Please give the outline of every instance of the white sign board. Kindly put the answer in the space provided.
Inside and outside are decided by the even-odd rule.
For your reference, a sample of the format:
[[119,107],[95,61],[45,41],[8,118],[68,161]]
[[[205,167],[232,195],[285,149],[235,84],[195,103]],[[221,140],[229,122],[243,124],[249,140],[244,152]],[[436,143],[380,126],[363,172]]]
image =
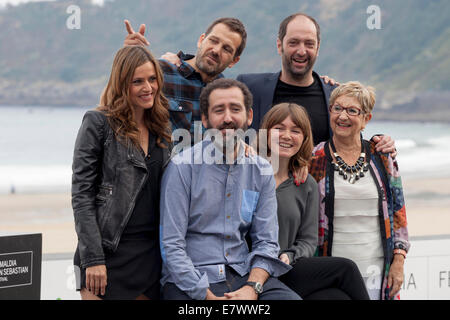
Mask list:
[[445,237],[434,237],[424,238],[426,237],[414,238],[411,241],[411,249],[405,262],[404,281],[400,294],[401,300],[450,300],[450,236]]
[[[445,237],[411,238],[411,248],[405,263],[405,268],[404,273],[405,277],[400,296],[402,300],[450,300],[450,236]],[[75,275],[74,272],[72,254],[68,254],[60,257],[53,256],[49,259],[44,256],[42,267],[42,280],[41,299],[46,300],[79,300],[80,296],[76,289]]]
[[76,291],[76,283],[73,262],[73,255],[65,254],[60,256],[54,255],[44,256],[42,263],[42,275],[41,298],[43,300],[81,300],[80,293]]

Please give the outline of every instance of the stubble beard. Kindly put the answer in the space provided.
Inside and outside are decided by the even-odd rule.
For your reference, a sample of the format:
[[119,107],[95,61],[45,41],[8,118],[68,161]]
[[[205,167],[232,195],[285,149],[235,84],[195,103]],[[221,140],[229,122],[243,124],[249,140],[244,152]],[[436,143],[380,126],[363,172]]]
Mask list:
[[197,51],[196,55],[195,64],[198,69],[209,77],[215,77],[221,73],[226,67],[221,68],[220,61],[219,61],[216,66],[214,66],[208,65],[208,63],[204,61],[209,54],[205,52],[205,53],[202,54],[201,49],[200,47]]
[[[234,152],[239,143],[241,139],[238,133],[239,130],[242,130],[244,134],[248,130],[248,126],[246,122],[245,122],[241,128],[239,128],[233,123],[231,126],[223,124],[217,128],[214,128],[220,131],[221,130],[225,128],[233,129],[236,131],[232,134],[227,136],[228,135],[222,135],[221,139],[220,140],[222,141],[213,141],[216,146],[220,149],[221,149],[223,154],[229,154]],[[213,129],[213,128],[209,122],[209,120],[207,120],[207,129]]]
[[283,57],[282,61],[283,65],[284,68],[291,78],[297,81],[302,81],[306,79],[309,75],[315,63],[316,59],[312,59],[311,57],[308,57],[308,61],[307,64],[303,70],[299,71],[295,70],[293,66],[292,65],[292,56],[289,57],[284,54],[284,50],[281,52],[283,53]]

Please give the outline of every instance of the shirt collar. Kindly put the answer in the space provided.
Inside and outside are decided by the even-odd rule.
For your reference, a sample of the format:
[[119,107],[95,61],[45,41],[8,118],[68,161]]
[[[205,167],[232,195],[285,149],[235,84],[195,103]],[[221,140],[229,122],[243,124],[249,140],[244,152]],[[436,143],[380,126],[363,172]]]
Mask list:
[[[183,77],[186,78],[191,77],[189,76],[193,75],[197,77],[203,81],[201,76],[190,64],[185,61],[189,60],[195,57],[194,55],[190,54],[185,54],[184,52],[180,51],[179,51],[177,55],[180,59],[181,61],[181,65],[178,69],[178,70]],[[224,77],[222,73],[220,73],[216,78],[216,79]]]

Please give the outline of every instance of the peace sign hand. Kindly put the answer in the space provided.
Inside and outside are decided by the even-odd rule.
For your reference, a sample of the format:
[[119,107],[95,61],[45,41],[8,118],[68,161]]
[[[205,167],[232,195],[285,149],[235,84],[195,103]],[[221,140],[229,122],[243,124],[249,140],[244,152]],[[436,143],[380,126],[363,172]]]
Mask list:
[[124,44],[124,46],[131,45],[136,45],[147,46],[151,44],[147,41],[147,40],[144,35],[145,33],[145,24],[141,24],[139,30],[139,32],[135,32],[130,23],[128,20],[124,20],[124,21],[128,34],[125,39]]

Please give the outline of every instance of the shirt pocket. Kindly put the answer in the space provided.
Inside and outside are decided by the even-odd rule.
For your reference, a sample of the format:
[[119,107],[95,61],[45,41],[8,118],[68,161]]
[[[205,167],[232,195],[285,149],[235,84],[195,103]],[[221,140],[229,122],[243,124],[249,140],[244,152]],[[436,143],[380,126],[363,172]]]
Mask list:
[[257,204],[259,197],[259,192],[244,189],[243,192],[242,196],[241,211],[241,216],[244,221],[248,223],[252,221],[253,214],[256,209]]

